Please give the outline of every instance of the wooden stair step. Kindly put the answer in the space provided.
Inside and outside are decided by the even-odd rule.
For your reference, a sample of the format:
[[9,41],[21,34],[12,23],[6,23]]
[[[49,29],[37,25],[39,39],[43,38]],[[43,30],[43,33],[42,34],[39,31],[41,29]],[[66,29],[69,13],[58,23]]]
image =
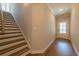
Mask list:
[[5,35],[7,34],[1,35],[0,34],[0,39],[10,38],[14,37],[21,36],[23,35],[20,33],[11,33],[13,34],[9,34]]
[[5,45],[0,47],[0,51],[1,50],[14,46],[22,43],[25,43],[25,40],[21,41],[20,41],[9,44]]
[[16,25],[16,26],[18,25],[12,22],[6,22],[5,25]]
[[27,56],[29,54],[29,50],[27,51],[20,55],[23,56]]
[[[0,55],[4,53],[4,54],[8,52],[16,49],[25,45],[27,44],[25,43],[20,43],[22,44],[15,45],[5,49],[1,50],[0,51]],[[14,50],[13,52],[15,52]]]
[[[24,40],[24,38],[21,39],[20,37],[18,40],[13,40],[5,42],[0,43],[0,47],[1,46],[9,44],[20,41]],[[15,38],[16,38],[16,37],[15,36]]]
[[[4,25],[5,28],[18,28],[18,26],[10,25]],[[1,24],[0,27],[2,27]]]
[[5,20],[4,23],[14,23],[17,24],[13,21],[9,20]]
[[[12,31],[14,30],[5,30],[4,34],[10,34],[17,33],[21,33],[21,31],[19,30],[15,31],[17,30]],[[1,34],[3,32],[1,31],[0,31]]]
[[21,30],[18,28],[5,28],[5,30]]
[[2,56],[6,56],[6,55],[10,56],[10,54],[11,54],[20,50],[21,50],[27,46],[25,45],[23,46],[13,50],[6,53],[2,54]]
[[15,25],[17,24],[9,23],[4,23],[4,25]]
[[[15,24],[4,24],[4,26],[18,26]],[[0,26],[2,26],[1,23]]]
[[[17,24],[13,21],[10,21],[4,20],[4,23],[14,23]],[[0,24],[2,22],[0,19]]]
[[21,30],[18,28],[5,28],[5,30]]
[[7,23],[15,23],[12,21],[4,21]]
[[[8,20],[4,19],[5,22],[15,22],[12,20]],[[1,19],[0,22],[2,21]]]
[[2,30],[2,27],[0,27],[0,30]]
[[12,54],[9,55],[11,56],[19,56],[24,53],[28,51],[30,49],[27,47],[24,48]]
[[[15,24],[12,22],[13,23],[5,22],[4,23],[6,26],[7,24],[10,25]],[[1,25],[1,21],[0,23]]]
[[23,36],[19,36],[17,37],[5,39],[0,39],[0,43],[4,43],[5,42],[14,40],[23,39]]
[[18,33],[22,33],[19,31],[14,31],[10,32],[12,31],[8,31],[3,34],[9,34]]

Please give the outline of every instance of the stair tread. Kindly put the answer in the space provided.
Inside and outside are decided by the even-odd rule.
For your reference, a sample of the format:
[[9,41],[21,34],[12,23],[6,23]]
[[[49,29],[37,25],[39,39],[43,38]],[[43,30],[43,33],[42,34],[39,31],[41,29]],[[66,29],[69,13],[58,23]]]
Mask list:
[[28,51],[29,49],[30,48],[26,47],[25,48],[14,53],[9,56],[19,56],[24,53]]
[[[21,33],[21,31],[19,30],[5,30],[5,33],[3,34],[10,34],[17,33]],[[3,32],[1,31],[0,31],[1,34]]]
[[13,50],[6,53],[2,54],[3,56],[12,54],[13,53],[18,51],[19,50],[24,49],[22,48],[26,47],[26,45],[23,46]]
[[9,44],[20,41],[24,40],[24,38],[20,38],[17,40],[13,40],[5,42],[0,43],[0,47],[1,46]]
[[18,28],[12,28],[8,27],[10,28],[5,27],[5,29],[20,29]]
[[6,49],[6,48],[10,47],[23,43],[25,43],[25,40],[21,41],[20,41],[9,44],[5,45],[0,47],[0,50]]
[[[8,23],[4,23],[4,25],[14,25],[16,24]],[[0,25],[1,27],[1,22]]]
[[[9,28],[9,27],[12,28],[18,28],[18,26],[8,25],[4,25],[5,29],[6,27]],[[1,28],[1,24],[0,26]]]
[[8,29],[9,30],[14,29],[14,30],[18,29],[21,30],[18,28],[4,28],[5,30]]
[[5,39],[7,38],[3,39],[0,39],[0,43],[4,43],[5,42],[14,40],[23,39],[23,36],[19,36],[17,37],[9,38]]
[[1,50],[0,49],[0,54],[6,53],[13,50],[23,46],[27,44],[25,43],[20,43],[22,44],[15,45],[5,49]]
[[5,35],[7,34],[1,35],[0,34],[0,39],[3,39],[13,37],[22,36],[22,33],[11,33],[13,34],[9,34]]
[[24,53],[20,55],[22,56],[25,56],[29,54],[29,50]]
[[[18,25],[12,24],[4,24],[4,26],[16,26]],[[2,26],[1,23],[0,26]]]

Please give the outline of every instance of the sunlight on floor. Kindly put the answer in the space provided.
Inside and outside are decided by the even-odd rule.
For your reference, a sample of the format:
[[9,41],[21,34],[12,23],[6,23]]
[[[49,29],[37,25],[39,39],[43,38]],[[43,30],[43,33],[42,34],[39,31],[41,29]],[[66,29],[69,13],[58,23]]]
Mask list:
[[69,50],[68,48],[69,46],[67,43],[63,42],[59,42],[57,46],[58,46],[58,50],[61,51],[65,51],[65,52]]

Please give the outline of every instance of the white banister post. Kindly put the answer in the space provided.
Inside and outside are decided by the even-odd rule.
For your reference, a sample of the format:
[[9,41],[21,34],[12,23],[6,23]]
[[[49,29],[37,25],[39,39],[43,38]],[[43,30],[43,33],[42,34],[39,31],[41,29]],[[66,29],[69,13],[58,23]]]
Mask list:
[[4,18],[2,9],[2,5],[0,3],[0,8],[1,20],[2,32],[3,35],[4,33]]

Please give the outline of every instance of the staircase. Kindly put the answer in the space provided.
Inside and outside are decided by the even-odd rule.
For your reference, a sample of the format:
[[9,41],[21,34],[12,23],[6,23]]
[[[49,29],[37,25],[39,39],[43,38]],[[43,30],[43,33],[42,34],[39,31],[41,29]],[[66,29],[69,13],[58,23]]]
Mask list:
[[[21,34],[20,28],[19,28],[14,20],[13,16],[9,13],[5,12],[3,12],[3,26],[2,23],[2,19],[1,21],[2,17],[0,14],[0,56],[26,56],[29,52],[29,48],[27,42],[24,38],[22,32]],[[3,28],[4,31],[2,31]]]

